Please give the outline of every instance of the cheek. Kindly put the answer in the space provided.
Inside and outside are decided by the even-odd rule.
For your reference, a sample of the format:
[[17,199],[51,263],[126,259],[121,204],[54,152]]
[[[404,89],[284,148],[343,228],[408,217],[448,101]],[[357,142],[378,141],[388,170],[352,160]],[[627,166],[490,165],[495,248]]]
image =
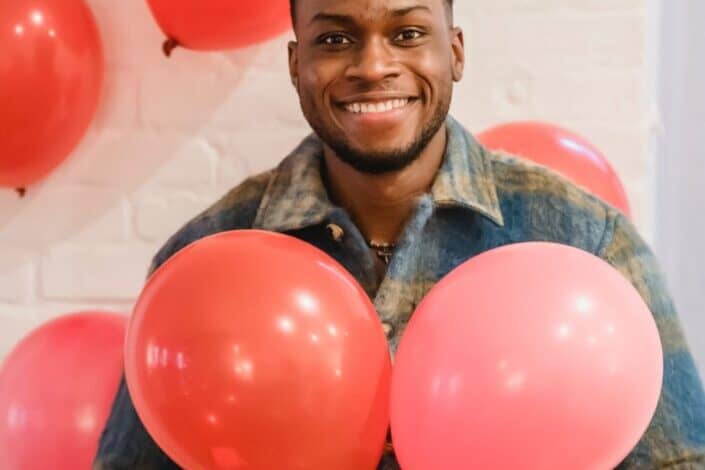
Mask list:
[[436,95],[444,93],[452,81],[452,65],[450,60],[448,51],[442,48],[435,48],[426,51],[415,58],[414,63],[414,72],[421,81],[423,86],[430,89],[431,95],[431,101],[437,101],[440,97]]
[[326,103],[322,102],[327,99],[328,91],[336,76],[336,68],[332,64],[324,63],[317,63],[313,62],[301,67],[300,81],[301,93],[310,101],[319,106]]

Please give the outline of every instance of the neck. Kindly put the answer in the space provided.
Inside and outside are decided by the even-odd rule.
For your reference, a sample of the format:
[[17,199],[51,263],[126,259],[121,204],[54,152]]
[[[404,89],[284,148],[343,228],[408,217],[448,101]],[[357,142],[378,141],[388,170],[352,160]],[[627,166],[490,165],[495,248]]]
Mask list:
[[377,175],[360,172],[338,158],[328,146],[324,146],[324,156],[330,193],[333,200],[346,209],[367,240],[379,243],[396,243],[420,196],[428,192],[442,162],[446,144],[446,129],[443,125],[415,161],[400,171]]

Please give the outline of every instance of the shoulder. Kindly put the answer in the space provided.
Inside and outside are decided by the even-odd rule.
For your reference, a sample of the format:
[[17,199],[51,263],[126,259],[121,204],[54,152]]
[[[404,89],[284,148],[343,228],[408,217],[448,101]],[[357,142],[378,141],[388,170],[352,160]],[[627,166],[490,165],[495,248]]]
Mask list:
[[250,228],[255,218],[261,202],[271,179],[276,170],[269,171],[250,177],[229,191],[220,199],[204,211],[193,218],[171,236],[154,257],[149,270],[150,274],[174,254],[186,246],[206,236],[225,231]]
[[492,168],[498,198],[507,230],[514,230],[519,238],[526,237],[526,241],[548,241],[575,246],[595,254],[599,252],[613,228],[615,221],[620,213],[604,201],[578,186],[551,169],[507,153],[486,151]]

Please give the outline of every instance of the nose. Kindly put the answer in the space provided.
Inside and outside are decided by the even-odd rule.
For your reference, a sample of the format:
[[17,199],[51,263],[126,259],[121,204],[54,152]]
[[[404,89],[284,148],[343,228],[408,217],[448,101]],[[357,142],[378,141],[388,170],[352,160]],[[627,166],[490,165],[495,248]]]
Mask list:
[[355,55],[355,60],[346,70],[346,77],[353,79],[357,79],[369,82],[376,82],[400,75],[399,64],[390,45],[385,43],[384,38],[374,38],[365,42]]

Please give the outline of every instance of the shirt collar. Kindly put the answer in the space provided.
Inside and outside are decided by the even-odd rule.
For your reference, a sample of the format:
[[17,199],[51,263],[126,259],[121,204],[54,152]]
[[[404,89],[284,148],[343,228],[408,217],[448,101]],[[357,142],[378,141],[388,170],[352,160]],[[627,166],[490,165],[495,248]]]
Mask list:
[[481,214],[500,226],[504,225],[503,218],[497,196],[491,161],[486,151],[462,125],[449,115],[446,121],[447,129],[447,141],[444,159],[431,189],[432,198],[436,206],[450,206],[465,207]]
[[[311,134],[291,153],[281,163],[274,173],[261,202],[253,227],[271,231],[283,232],[323,223],[336,208],[329,198],[321,176],[322,144],[315,134]],[[446,121],[447,131],[447,144],[443,162],[430,191],[435,206],[456,206],[476,211],[502,227],[503,220],[497,197],[491,163],[485,151],[469,133],[453,118],[449,116]]]

